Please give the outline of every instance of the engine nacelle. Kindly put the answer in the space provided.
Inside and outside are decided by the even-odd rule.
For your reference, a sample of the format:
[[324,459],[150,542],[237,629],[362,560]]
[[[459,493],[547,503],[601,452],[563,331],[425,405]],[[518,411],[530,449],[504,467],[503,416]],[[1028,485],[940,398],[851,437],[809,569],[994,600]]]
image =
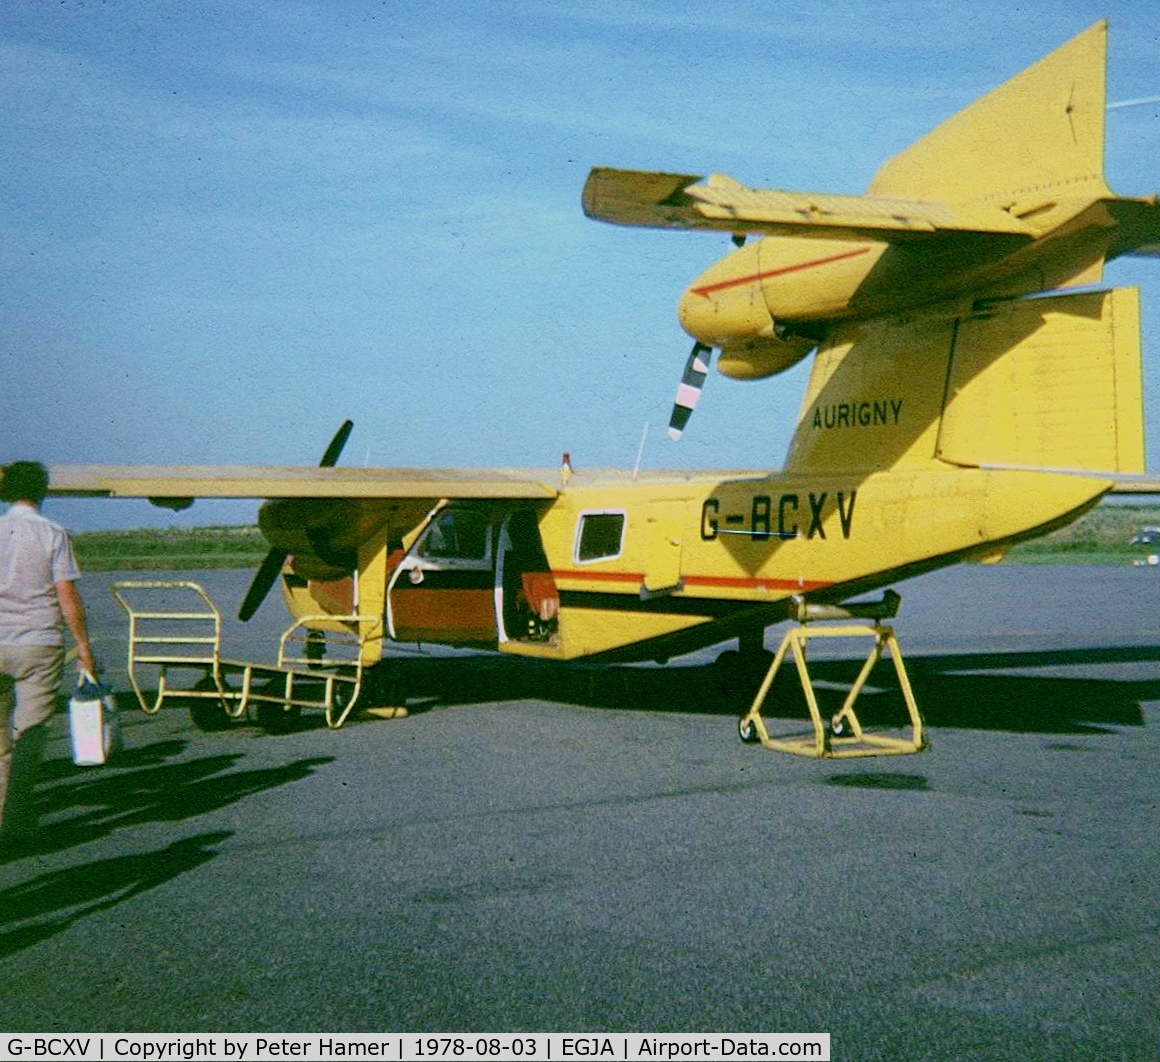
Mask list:
[[387,514],[383,508],[354,498],[290,498],[269,500],[259,509],[258,522],[264,538],[274,547],[284,551],[291,557],[293,571],[304,578],[315,580],[338,580],[348,575],[358,566],[358,547],[373,537],[385,534]]
[[873,295],[876,314],[912,300],[906,293],[923,282],[923,271],[914,266],[895,265],[886,291],[873,291],[872,277],[891,247],[887,242],[764,238],[755,240],[719,260],[695,280],[683,294],[678,305],[678,318],[688,334],[705,345],[731,350],[771,338],[776,324],[798,327],[808,322],[827,322],[849,316],[857,299],[859,315],[866,315]]
[[807,356],[817,344],[815,340],[804,337],[782,337],[772,336],[767,338],[754,339],[744,344],[722,349],[717,359],[717,368],[725,376],[739,380],[754,380],[766,378],[787,370]]

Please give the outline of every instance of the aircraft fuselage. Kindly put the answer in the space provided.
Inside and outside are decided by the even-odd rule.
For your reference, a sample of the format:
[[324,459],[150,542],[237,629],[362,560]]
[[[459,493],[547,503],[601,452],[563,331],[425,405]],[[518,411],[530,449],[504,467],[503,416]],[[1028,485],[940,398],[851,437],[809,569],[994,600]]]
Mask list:
[[[726,473],[654,475],[634,480],[628,473],[575,474],[553,502],[522,505],[459,501],[441,509],[418,530],[386,576],[385,610],[389,634],[397,640],[492,648],[521,655],[555,658],[662,659],[780,621],[794,595],[836,602],[922,571],[967,559],[998,559],[1011,544],[1071,519],[1100,499],[1110,484],[1099,479],[1014,471],[932,468],[836,476]],[[299,614],[317,612],[334,586],[298,580],[286,601]],[[539,593],[556,599],[546,608],[534,595]]]

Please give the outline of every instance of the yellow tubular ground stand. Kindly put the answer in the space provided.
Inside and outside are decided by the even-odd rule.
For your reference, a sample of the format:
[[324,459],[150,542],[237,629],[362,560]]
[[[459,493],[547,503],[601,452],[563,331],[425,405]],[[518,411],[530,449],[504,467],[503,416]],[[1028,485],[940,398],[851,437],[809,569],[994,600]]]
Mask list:
[[[226,720],[241,720],[252,707],[260,724],[271,730],[295,719],[302,709],[322,710],[329,728],[341,728],[356,704],[363,682],[362,640],[356,631],[370,626],[365,615],[299,617],[280,637],[276,664],[263,664],[222,658],[222,614],[203,588],[193,581],[116,581],[110,590],[129,618],[127,674],[143,712],[154,715],[170,699],[189,704],[196,719],[213,719],[215,710]],[[202,672],[202,679],[192,687],[175,687],[169,682],[172,673]],[[156,695],[150,700],[143,687],[141,668],[156,672]],[[326,635],[311,629],[311,624],[324,620],[347,629],[328,630]],[[336,658],[320,659],[321,637]],[[157,601],[162,603],[143,608],[144,600]]]
[[[759,743],[765,748],[813,758],[843,758],[912,754],[926,749],[923,726],[893,628],[880,622],[896,615],[901,598],[895,591],[887,591],[881,601],[835,606],[810,604],[799,598],[794,598],[794,616],[797,624],[786,632],[748,713],[739,720],[739,737],[746,743]],[[806,646],[809,638],[872,638],[872,648],[840,711],[827,724],[823,722],[806,661]],[[867,733],[863,729],[853,708],[873,669],[887,649],[894,666],[909,717],[910,738]],[[793,737],[772,737],[759,713],[787,652],[792,652],[813,724],[813,734]],[[844,622],[821,626],[809,625],[823,620]],[[856,620],[874,622],[846,622]]]

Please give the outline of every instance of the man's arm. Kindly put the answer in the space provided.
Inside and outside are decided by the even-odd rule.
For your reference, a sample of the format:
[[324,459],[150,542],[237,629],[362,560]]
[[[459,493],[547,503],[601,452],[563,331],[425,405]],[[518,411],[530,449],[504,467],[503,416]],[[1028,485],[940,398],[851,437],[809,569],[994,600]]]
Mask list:
[[65,580],[54,583],[57,593],[65,622],[77,647],[78,666],[95,677],[96,667],[89,640],[86,616],[83,602],[74,582]]

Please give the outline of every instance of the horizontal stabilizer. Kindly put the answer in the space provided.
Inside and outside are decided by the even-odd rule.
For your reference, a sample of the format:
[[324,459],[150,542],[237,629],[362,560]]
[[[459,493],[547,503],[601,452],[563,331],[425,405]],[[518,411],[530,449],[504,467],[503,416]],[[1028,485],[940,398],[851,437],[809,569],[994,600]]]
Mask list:
[[749,188],[722,174],[703,177],[611,169],[592,169],[582,195],[586,216],[628,226],[711,230],[809,237],[893,240],[945,231],[1007,234],[1029,238],[1034,234],[1029,225],[994,205],[957,206],[944,203],[878,196],[852,196]]

